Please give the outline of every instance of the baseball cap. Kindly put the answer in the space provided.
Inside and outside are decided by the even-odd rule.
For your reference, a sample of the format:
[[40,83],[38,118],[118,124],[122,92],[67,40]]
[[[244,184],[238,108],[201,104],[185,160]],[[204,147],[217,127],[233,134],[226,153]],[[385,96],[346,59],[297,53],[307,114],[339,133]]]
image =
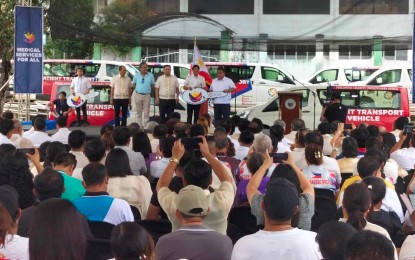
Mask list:
[[298,192],[296,186],[288,180],[281,178],[271,178],[266,187],[264,199],[264,205],[265,211],[270,219],[277,220],[281,220],[290,219],[294,215],[294,211],[298,204]]
[[205,216],[208,214],[209,204],[208,198],[204,190],[198,186],[192,185],[188,185],[180,190],[176,200],[177,209],[185,215],[190,216]]
[[7,185],[4,185],[0,186],[0,202],[6,209],[14,221],[18,213],[19,208],[18,199],[18,194],[16,190],[11,186]]

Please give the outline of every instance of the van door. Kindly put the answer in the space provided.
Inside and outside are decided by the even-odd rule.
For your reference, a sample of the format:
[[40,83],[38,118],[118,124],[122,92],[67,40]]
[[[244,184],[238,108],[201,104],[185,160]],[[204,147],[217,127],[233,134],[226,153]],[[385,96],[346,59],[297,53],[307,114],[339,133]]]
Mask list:
[[339,74],[339,70],[337,69],[328,69],[330,70],[325,70],[319,73],[310,80],[309,82],[313,84],[330,83],[334,85],[338,85],[339,83],[338,78]]
[[295,85],[294,81],[279,69],[274,67],[268,66],[257,66],[260,70],[260,77],[258,80],[254,80],[253,86],[256,91],[256,104],[266,103],[268,100],[276,95],[278,91],[284,90]]

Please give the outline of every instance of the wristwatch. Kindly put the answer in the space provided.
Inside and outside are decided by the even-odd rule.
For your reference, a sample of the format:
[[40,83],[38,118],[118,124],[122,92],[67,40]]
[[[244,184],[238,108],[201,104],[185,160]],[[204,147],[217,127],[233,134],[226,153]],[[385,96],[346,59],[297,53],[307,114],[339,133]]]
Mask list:
[[169,160],[169,162],[174,162],[178,165],[179,164],[179,160],[172,156]]

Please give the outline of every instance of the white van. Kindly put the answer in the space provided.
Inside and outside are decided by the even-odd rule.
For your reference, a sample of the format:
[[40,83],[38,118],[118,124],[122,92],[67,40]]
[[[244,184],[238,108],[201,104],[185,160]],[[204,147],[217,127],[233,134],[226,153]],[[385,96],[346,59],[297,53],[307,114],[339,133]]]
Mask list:
[[[403,87],[373,86],[332,86],[332,92],[340,92],[343,104],[349,107],[346,123],[351,123],[358,125],[361,123],[367,123],[385,127],[391,132],[394,120],[401,116],[410,117],[408,93],[407,88]],[[306,128],[316,129],[319,123],[323,104],[328,101],[328,88],[323,86],[319,86],[313,89],[302,87],[295,87],[287,90],[284,92],[293,92],[302,93],[302,113],[300,117],[305,121]],[[237,114],[242,118],[247,118],[250,120],[255,117],[261,119],[263,123],[270,126],[274,124],[275,120],[280,119],[279,97],[276,96],[264,104],[238,111]]]
[[321,69],[308,78],[301,81],[310,84],[318,84],[327,83],[333,85],[347,85],[357,81],[362,81],[367,79],[371,75],[381,67],[373,66],[364,67],[342,66],[328,66]]
[[356,82],[353,84],[355,85],[382,86],[382,85],[395,86],[402,86],[412,90],[412,65],[406,65],[392,66],[384,67],[374,73],[364,81]]
[[225,68],[225,75],[233,80],[236,86],[236,92],[231,95],[234,99],[236,95],[236,101],[232,100],[231,104],[232,110],[238,108],[249,107],[264,103],[276,95],[278,91],[297,86],[303,85],[297,81],[292,74],[279,66],[274,64],[258,63],[218,62],[205,62],[206,65],[212,78],[216,78],[217,69],[220,65]]

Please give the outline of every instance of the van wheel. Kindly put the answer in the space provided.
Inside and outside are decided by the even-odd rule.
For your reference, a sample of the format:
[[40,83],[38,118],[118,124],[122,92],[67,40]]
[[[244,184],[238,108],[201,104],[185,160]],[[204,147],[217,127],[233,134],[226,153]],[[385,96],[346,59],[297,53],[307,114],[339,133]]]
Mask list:
[[375,103],[373,99],[369,97],[368,97],[365,96],[360,99],[360,107],[364,108],[375,107]]

